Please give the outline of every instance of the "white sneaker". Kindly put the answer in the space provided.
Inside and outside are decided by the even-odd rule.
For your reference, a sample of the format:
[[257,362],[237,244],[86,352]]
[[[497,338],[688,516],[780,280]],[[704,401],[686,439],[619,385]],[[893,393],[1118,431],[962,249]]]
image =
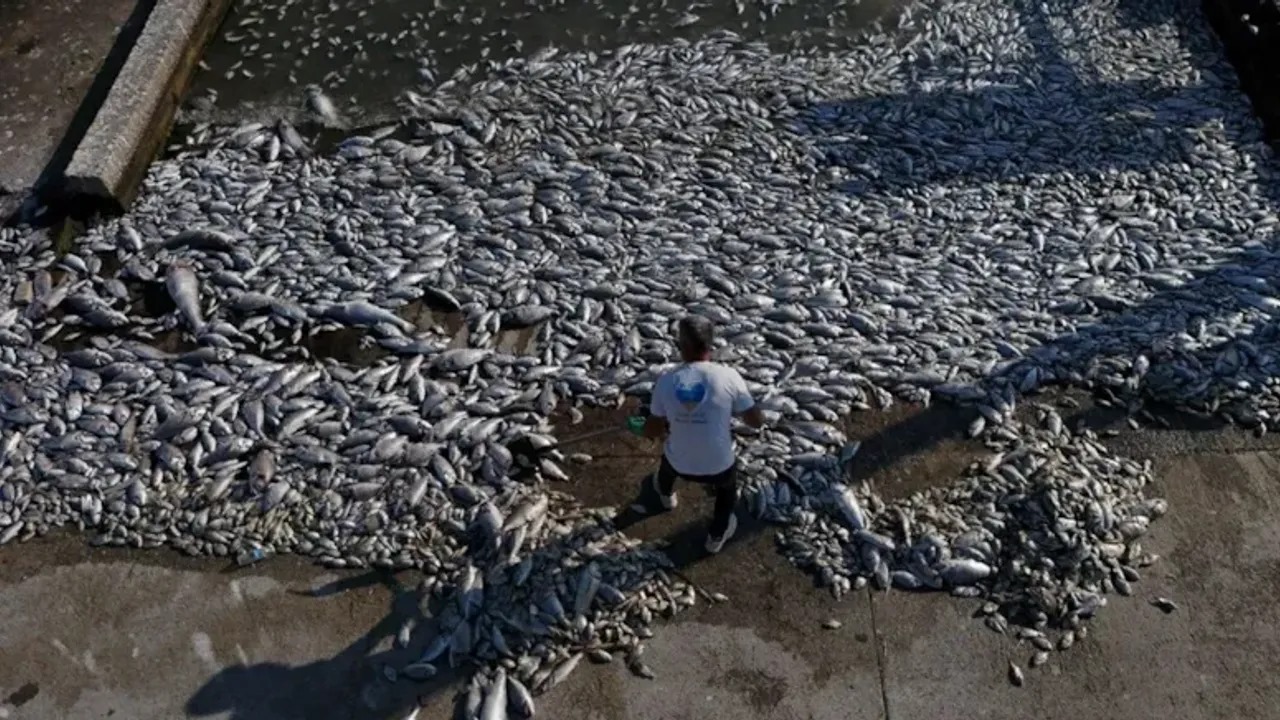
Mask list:
[[715,554],[721,551],[725,544],[735,533],[737,526],[736,514],[730,516],[727,528],[723,535],[719,538],[715,538],[709,535],[706,541],[705,547],[708,553]]
[[658,497],[662,506],[666,510],[671,510],[677,507],[678,503],[678,496],[674,491],[669,495],[663,495],[658,484],[658,474],[656,471],[650,474],[650,484],[653,490]]

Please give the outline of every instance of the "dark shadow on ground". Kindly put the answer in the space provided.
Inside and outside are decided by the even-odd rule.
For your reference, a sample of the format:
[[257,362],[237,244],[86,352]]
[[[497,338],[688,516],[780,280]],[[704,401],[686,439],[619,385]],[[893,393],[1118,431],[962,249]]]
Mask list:
[[[1269,180],[1280,180],[1269,168],[1275,161],[1252,117],[1242,123],[1213,113],[1228,77],[1188,88],[1145,82],[1082,85],[1053,47],[1042,8],[1070,15],[1071,2],[1015,1],[1029,36],[1041,39],[1031,67],[1020,70],[1021,82],[967,93],[921,93],[835,102],[804,109],[799,113],[829,165],[843,168],[856,178],[835,189],[870,196],[933,185],[978,182],[1042,182],[1045,174],[1069,174],[1086,178],[1125,170],[1191,173],[1200,160],[1193,152],[1197,133],[1208,124],[1221,123],[1230,143]],[[1083,287],[1046,311],[1062,318],[1086,314],[1100,318],[1025,350],[1025,360],[1013,359],[987,380],[1005,378],[1018,385],[1034,365],[1068,367],[1071,374],[1047,380],[1077,385],[1090,369],[1114,359],[1146,355],[1153,367],[1139,387],[1155,396],[1190,397],[1192,408],[1214,413],[1230,387],[1222,378],[1203,388],[1194,385],[1203,375],[1189,372],[1234,347],[1267,378],[1280,374],[1280,365],[1260,349],[1277,340],[1275,325],[1268,323],[1246,336],[1220,331],[1234,313],[1280,293],[1276,236],[1248,233],[1234,216],[1197,210],[1192,203],[1187,209],[1193,224],[1186,232],[1203,235],[1212,247],[1235,247],[1224,259],[1205,252],[1209,267],[1176,284],[1155,276],[1163,257],[1152,258],[1148,268],[1133,248],[1115,248],[1138,266],[1116,268],[1114,282],[1143,284],[1154,293],[1136,304],[1098,289]],[[1172,22],[1190,56],[1222,52],[1194,1],[1151,2],[1127,0],[1119,4],[1122,24],[1134,30]],[[1067,122],[1079,128],[1076,138],[1097,138],[1091,147],[1048,147],[1040,127]],[[969,107],[999,108],[1000,129],[984,125],[990,114],[976,113],[972,124],[936,123],[933,118],[962,116]],[[1104,223],[1140,216],[1141,208],[1100,209]],[[1280,182],[1262,186],[1263,202],[1275,208]],[[893,126],[894,137],[861,136],[853,142],[846,137]],[[1214,335],[1227,337],[1217,345],[1197,346]],[[1206,78],[1220,78],[1219,66],[1202,70]],[[1017,318],[1005,314],[995,321],[1016,327]],[[1121,394],[1124,383],[1117,377],[1110,390]],[[1143,232],[1130,228],[1130,240],[1141,240]],[[1158,236],[1149,243],[1160,253]],[[1141,110],[1143,120],[1126,114]],[[873,339],[893,343],[892,336]]]
[[[1198,97],[1221,90],[1214,82],[1186,88],[1146,77],[1124,81],[1080,79],[1082,60],[1071,61],[1050,28],[1046,12],[1070,19],[1076,4],[1066,0],[1013,0],[1023,35],[1032,46],[1026,58],[1005,62],[999,71],[963,75],[977,90],[938,90],[931,87],[941,81],[955,81],[953,68],[907,51],[904,63],[910,89],[905,93],[828,101],[796,108],[794,130],[811,137],[822,164],[847,170],[851,178],[835,189],[868,197],[931,185],[983,181],[1018,182],[1060,173],[1094,176],[1129,170],[1159,170],[1180,162],[1195,163],[1192,141],[1200,126],[1222,118]],[[1220,52],[1191,0],[1122,0],[1117,8],[1121,26],[1137,32],[1172,20],[1190,53]],[[1065,133],[1045,133],[1045,125],[1071,125],[1078,142]],[[1069,48],[1077,55],[1088,51],[1084,46]],[[1251,135],[1253,127],[1238,129]]]
[[[676,570],[686,568],[711,556],[705,549],[710,516],[682,525],[678,530],[658,542]],[[639,481],[637,495],[628,505],[621,506],[613,521],[616,528],[622,531],[662,512],[655,493],[650,486],[648,474]],[[739,542],[767,529],[770,525],[738,510],[738,524],[737,530],[730,542]],[[685,495],[691,492],[711,492],[708,487],[677,482],[677,492]],[[639,512],[634,505],[644,505],[645,511]]]
[[312,592],[291,591],[300,594],[323,597],[373,585],[384,585],[394,593],[387,614],[367,632],[331,658],[304,665],[290,666],[278,663],[239,664],[225,668],[207,681],[188,701],[184,710],[191,717],[225,716],[230,720],[352,720],[368,718],[397,717],[416,705],[420,699],[445,688],[457,678],[447,671],[423,684],[403,679],[391,684],[381,673],[386,665],[397,669],[415,658],[414,648],[377,649],[396,635],[405,619],[422,620],[416,589],[403,587],[397,575],[386,571],[373,571],[333,582]]
[[[185,712],[195,718],[227,713],[230,720],[365,720],[371,718],[399,718],[446,692],[452,692],[475,671],[489,662],[469,654],[458,657],[456,666],[450,651],[428,660],[440,673],[424,682],[389,675],[420,659],[439,636],[451,636],[457,620],[457,600],[452,591],[431,596],[425,607],[418,587],[406,587],[395,572],[375,570],[299,594],[323,597],[381,583],[394,593],[387,614],[369,630],[331,658],[299,666],[268,663],[227,667],[212,678],[189,699]],[[561,568],[565,557],[600,538],[609,525],[606,520],[581,522],[570,534],[552,534],[546,543],[523,551],[520,556],[533,559],[534,572],[513,598],[509,583],[516,566],[504,563],[505,550],[482,545],[469,530],[470,556],[485,577],[485,595],[499,593],[498,607],[471,618],[474,648],[485,648],[483,658],[490,658],[492,628],[500,627],[505,635],[545,623],[545,632],[526,636],[574,642],[540,609],[536,621],[521,615],[523,600],[539,600],[549,593],[559,593],[563,575],[545,568]],[[650,552],[649,548],[618,545],[616,550],[596,553],[591,556],[603,569],[604,579],[620,592],[629,595],[648,580],[635,570],[631,556]],[[407,644],[392,642],[407,619],[416,622]],[[526,648],[514,637],[502,656],[518,656]],[[463,692],[454,701],[466,699]]]

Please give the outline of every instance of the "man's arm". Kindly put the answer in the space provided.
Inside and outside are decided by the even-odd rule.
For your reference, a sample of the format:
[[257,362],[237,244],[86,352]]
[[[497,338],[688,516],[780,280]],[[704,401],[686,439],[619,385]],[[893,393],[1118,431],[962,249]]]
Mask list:
[[660,390],[661,381],[655,385],[650,401],[649,413],[645,420],[643,435],[648,438],[659,439],[665,437],[668,431],[667,412],[663,398],[664,394]]
[[758,429],[762,427],[766,421],[763,413],[758,406],[754,405],[742,413],[740,417],[749,427]]
[[734,414],[740,417],[749,427],[758,429],[764,425],[765,421],[764,414],[755,403],[745,380],[738,374],[738,386],[733,405]]

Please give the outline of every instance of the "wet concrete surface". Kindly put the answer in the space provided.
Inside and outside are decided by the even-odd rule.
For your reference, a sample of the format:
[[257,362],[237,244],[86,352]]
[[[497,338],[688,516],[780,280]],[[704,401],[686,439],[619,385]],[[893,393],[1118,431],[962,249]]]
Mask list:
[[551,46],[566,51],[602,51],[627,44],[698,38],[714,30],[731,30],[747,38],[764,40],[781,49],[800,46],[844,47],[856,42],[857,36],[902,3],[898,0],[771,2],[763,0],[711,0],[689,3],[638,3],[616,0],[573,3],[562,0],[486,0],[482,2],[395,0],[358,0],[338,3],[321,0],[268,0],[236,4],[205,59],[206,71],[200,74],[183,117],[186,123],[264,121],[284,117],[292,121],[305,120],[303,88],[313,83],[329,92],[345,121],[352,126],[376,124],[397,116],[394,101],[406,88],[432,88],[452,78],[465,78],[485,63],[533,55]]
[[[681,573],[706,591],[729,595],[727,604],[700,604],[672,620],[659,622],[645,654],[658,678],[644,681],[620,666],[584,666],[538,701],[539,716],[607,719],[750,718],[1266,718],[1280,702],[1280,682],[1268,668],[1280,645],[1280,612],[1274,602],[1280,580],[1280,440],[1251,438],[1238,430],[1125,429],[1108,441],[1116,449],[1146,447],[1156,462],[1157,487],[1171,507],[1143,544],[1163,560],[1146,570],[1132,597],[1111,596],[1086,639],[1037,670],[1026,669],[1030,647],[990,631],[972,617],[977,602],[921,593],[855,593],[838,602],[785,562],[774,547],[773,529],[747,519],[724,552],[712,558],[701,549],[712,501],[684,485],[679,508],[628,524],[628,535],[665,542]],[[416,576],[327,571],[287,556],[232,573],[224,564],[170,553],[93,549],[70,534],[0,549],[0,667],[17,669],[0,675],[0,718],[236,718],[245,720],[399,718],[421,703],[418,719],[451,718],[456,676],[424,684],[386,681],[382,668],[403,664],[421,648],[396,649],[391,641],[402,619],[416,611]],[[870,450],[858,459],[882,488],[918,489],[953,479],[975,453],[975,443],[962,437],[963,412],[941,407],[865,413],[853,421]],[[592,455],[590,463],[568,466],[571,481],[555,484],[590,505],[624,507],[638,497],[641,479],[657,462],[657,444],[620,433],[565,449]],[[622,421],[625,409],[591,411],[582,424],[557,428],[563,438]],[[1123,418],[1091,411],[1086,401],[1081,415],[1095,428],[1126,427]],[[1009,659],[1025,667],[1026,685],[1015,689],[1004,677]],[[1165,615],[1147,602],[1156,594],[1176,600],[1180,609]],[[831,617],[844,623],[834,631],[821,627]]]
[[61,147],[101,67],[112,49],[117,33],[130,18],[137,3],[133,0],[7,0],[0,4],[0,223],[10,216],[35,186]]

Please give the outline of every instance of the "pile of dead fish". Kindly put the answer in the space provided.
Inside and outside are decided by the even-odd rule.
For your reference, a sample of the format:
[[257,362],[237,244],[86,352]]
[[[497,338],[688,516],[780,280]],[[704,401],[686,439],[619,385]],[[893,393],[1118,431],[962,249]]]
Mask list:
[[[777,53],[722,33],[698,42],[629,46],[601,55],[546,52],[497,65],[478,84],[406,93],[404,122],[318,153],[286,122],[208,134],[209,147],[154,164],[132,212],[90,229],[71,252],[58,252],[48,235],[16,228],[0,231],[0,423],[0,544],[75,524],[103,543],[233,557],[249,549],[307,554],[333,566],[423,567],[455,606],[422,662],[488,663],[493,693],[547,687],[587,654],[634,650],[645,621],[694,597],[662,572],[662,557],[611,533],[600,518],[548,493],[543,481],[567,478],[554,444],[560,418],[645,395],[674,352],[672,322],[691,311],[720,323],[720,358],[741,368],[773,423],[743,451],[748,504],[782,524],[785,551],[843,593],[864,582],[989,597],[993,626],[1072,630],[1112,590],[1124,592],[1146,558],[1136,540],[1163,505],[1141,494],[1149,471],[1062,427],[1057,414],[1019,421],[1016,398],[1053,383],[1104,387],[1135,402],[1146,396],[1264,426],[1280,401],[1271,379],[1280,347],[1270,320],[1280,301],[1270,278],[1276,217],[1265,192],[1275,181],[1257,126],[1195,8],[1168,0],[1116,12],[1111,3],[970,2],[934,4],[847,53]],[[994,456],[950,488],[884,504],[866,484],[844,484],[853,449],[839,426],[850,413],[886,407],[897,399],[966,402],[980,415],[971,432],[991,444]]]
[[[430,89],[469,84],[489,63],[523,56],[545,44],[577,50],[600,50],[628,42],[661,42],[677,37],[696,38],[713,29],[731,29],[748,37],[768,38],[775,48],[820,43],[825,47],[848,47],[851,30],[884,13],[883,7],[844,0],[717,0],[688,5],[618,3],[605,0],[571,4],[560,0],[491,0],[481,3],[409,3],[380,0],[347,0],[322,6],[290,0],[261,0],[235,5],[202,65],[207,72],[196,80],[200,88],[184,113],[190,121],[209,121],[269,110],[285,114],[291,120],[319,120],[331,127],[348,127],[368,116],[382,117],[391,103],[386,91],[415,81]],[[308,85],[322,86],[333,99],[333,112],[306,113],[298,91]]]
[[1071,432],[1053,407],[1039,405],[1031,422],[1010,421],[985,438],[993,454],[974,464],[958,482],[885,504],[864,482],[849,488],[832,468],[796,466],[791,473],[801,487],[813,489],[797,504],[760,506],[767,517],[782,511],[786,527],[779,535],[780,546],[792,562],[815,573],[838,596],[871,583],[878,590],[947,590],[959,597],[984,599],[981,615],[989,628],[1028,641],[1037,649],[1030,666],[1043,665],[1052,650],[1066,650],[1087,632],[1084,622],[1106,603],[1106,594],[1131,595],[1141,569],[1157,560],[1140,545],[1151,523],[1167,511],[1165,500],[1145,497],[1143,490],[1151,479],[1150,464],[1116,457],[1087,431]]
[[[611,513],[581,510],[570,498],[559,493],[528,493],[505,514],[495,503],[486,502],[477,515],[467,563],[455,580],[428,574],[422,605],[432,616],[431,625],[422,628],[430,638],[420,658],[395,672],[415,680],[432,679],[441,669],[476,663],[491,670],[474,675],[458,701],[465,717],[495,717],[509,706],[516,717],[533,715],[532,696],[562,682],[584,658],[601,664],[620,656],[632,672],[648,679],[654,676],[643,660],[644,640],[653,634],[649,627],[656,616],[669,617],[694,603],[699,590],[666,574],[670,564],[666,556],[609,528]],[[411,623],[401,630],[403,644],[412,644],[420,628]]]

